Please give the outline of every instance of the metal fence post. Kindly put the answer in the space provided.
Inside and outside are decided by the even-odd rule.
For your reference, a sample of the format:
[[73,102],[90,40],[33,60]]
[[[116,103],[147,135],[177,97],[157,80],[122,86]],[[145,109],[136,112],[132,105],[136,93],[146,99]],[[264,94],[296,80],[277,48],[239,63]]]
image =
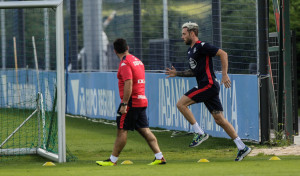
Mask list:
[[294,135],[293,128],[292,101],[292,67],[291,62],[292,64],[291,53],[291,34],[290,30],[289,9],[289,1],[284,0],[282,5],[282,15],[283,19],[282,23],[283,27],[283,49],[284,55],[283,59],[284,63],[283,65],[284,69],[284,82],[285,102],[285,109],[286,117],[285,122],[286,132],[286,136],[289,140],[293,141],[293,133]]
[[260,108],[261,130],[261,141],[262,143],[267,142],[270,138],[270,121],[269,102],[268,95],[269,97],[268,90],[268,80],[269,78],[265,76],[268,74],[267,66],[268,62],[268,30],[267,26],[268,22],[268,5],[267,0],[258,0],[257,3],[257,8],[258,14],[257,18],[258,24],[258,38],[259,42],[258,43],[259,54],[258,56],[259,60],[260,86]]
[[167,68],[167,63],[169,59],[169,51],[168,47],[169,43],[168,40],[169,42],[168,26],[168,0],[163,0],[163,29],[164,33],[163,31],[164,43],[164,68]]
[[212,40],[213,44],[214,45],[220,48],[222,48],[222,41],[221,24],[221,4],[220,0],[212,0],[212,18],[213,36]]
[[141,0],[134,0],[133,3],[133,15],[134,23],[133,21],[134,37],[134,55],[138,58],[142,60],[142,32],[141,15]]
[[70,59],[72,66],[72,70],[77,70],[78,68],[77,53],[78,55],[78,38],[77,40],[78,34],[78,30],[77,13],[77,1],[75,0],[70,0],[70,42]]

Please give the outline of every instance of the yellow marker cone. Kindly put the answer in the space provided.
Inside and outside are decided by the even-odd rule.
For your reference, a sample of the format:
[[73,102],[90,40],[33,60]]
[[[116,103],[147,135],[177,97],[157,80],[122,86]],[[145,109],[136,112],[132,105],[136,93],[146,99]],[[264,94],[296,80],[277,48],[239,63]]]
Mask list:
[[209,160],[205,159],[201,159],[197,162],[209,162]]
[[54,166],[56,165],[52,162],[47,162],[42,165],[44,166]]
[[129,165],[134,163],[133,162],[129,160],[124,160],[121,164]]
[[270,160],[282,160],[279,158],[280,157],[274,156],[269,159]]

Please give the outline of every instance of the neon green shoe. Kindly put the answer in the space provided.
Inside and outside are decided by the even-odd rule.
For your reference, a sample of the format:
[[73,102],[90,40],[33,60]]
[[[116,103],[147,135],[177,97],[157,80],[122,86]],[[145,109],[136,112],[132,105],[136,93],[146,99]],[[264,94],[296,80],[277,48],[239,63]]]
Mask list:
[[156,158],[153,160],[154,161],[147,165],[159,165],[166,164],[166,159],[165,161],[164,157],[161,159],[156,159]]
[[100,166],[114,166],[117,164],[113,162],[109,159],[102,161],[96,161],[96,164]]

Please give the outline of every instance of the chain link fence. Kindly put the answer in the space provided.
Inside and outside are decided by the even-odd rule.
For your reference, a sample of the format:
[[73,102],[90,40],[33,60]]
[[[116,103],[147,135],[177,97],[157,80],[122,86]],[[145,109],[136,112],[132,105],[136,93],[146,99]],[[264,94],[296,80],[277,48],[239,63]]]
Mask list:
[[[116,71],[118,66],[119,60],[114,53],[112,44],[115,39],[119,37],[125,38],[128,42],[130,49],[130,53],[134,54],[144,62],[146,70],[159,72],[172,65],[179,70],[187,69],[186,52],[188,48],[181,38],[181,27],[183,23],[190,21],[198,23],[199,27],[199,39],[212,44],[221,48],[227,52],[229,57],[229,73],[248,74],[257,74],[257,35],[256,0],[244,1],[246,0],[205,0],[201,1],[195,0],[188,0],[184,1],[176,0],[163,0],[159,1],[151,0],[107,0],[97,1],[65,0],[65,20],[66,54],[69,71],[75,72],[88,71]],[[214,58],[214,64],[217,71],[221,70],[219,58]]]

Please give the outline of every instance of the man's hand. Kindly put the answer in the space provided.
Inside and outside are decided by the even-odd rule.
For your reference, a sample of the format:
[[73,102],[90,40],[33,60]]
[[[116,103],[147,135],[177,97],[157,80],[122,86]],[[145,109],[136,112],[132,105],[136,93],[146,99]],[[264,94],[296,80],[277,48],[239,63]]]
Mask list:
[[230,88],[231,86],[231,82],[229,77],[228,74],[224,74],[223,76],[222,74],[222,79],[221,84],[225,84],[224,85],[226,88]]
[[166,67],[166,71],[165,74],[168,75],[170,76],[167,76],[167,78],[171,77],[175,77],[176,75],[176,70],[172,65],[171,69],[167,68]]
[[125,106],[121,106],[120,111],[118,111],[122,114],[126,114],[127,112],[127,105]]

